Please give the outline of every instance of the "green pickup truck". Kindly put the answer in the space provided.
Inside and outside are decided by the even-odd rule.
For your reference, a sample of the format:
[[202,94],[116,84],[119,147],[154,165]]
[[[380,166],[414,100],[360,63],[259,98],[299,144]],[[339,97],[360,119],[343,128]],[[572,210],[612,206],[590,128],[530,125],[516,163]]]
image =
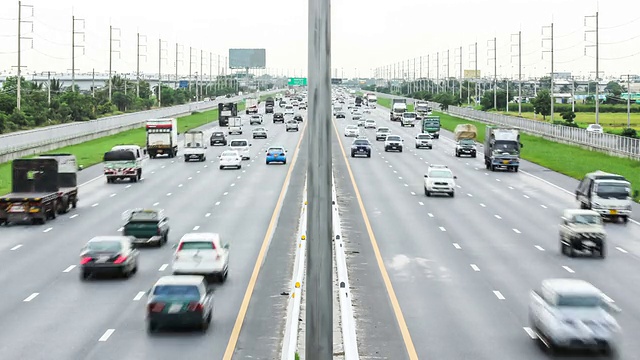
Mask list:
[[122,233],[125,236],[129,236],[135,238],[131,243],[138,245],[154,245],[160,247],[167,242],[170,227],[168,222],[169,218],[165,216],[164,211],[162,210],[137,209],[131,211],[125,212],[124,216],[127,221],[123,228]]

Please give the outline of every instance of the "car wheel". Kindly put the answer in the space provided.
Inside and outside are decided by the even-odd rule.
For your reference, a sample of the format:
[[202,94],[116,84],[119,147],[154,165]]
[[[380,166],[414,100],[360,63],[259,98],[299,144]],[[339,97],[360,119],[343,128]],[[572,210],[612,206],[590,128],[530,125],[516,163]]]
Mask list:
[[80,275],[81,280],[86,281],[91,275],[91,273],[85,270],[81,270]]
[[428,196],[426,197],[430,196],[430,194],[426,187],[424,189],[425,196]]
[[156,323],[151,321],[148,321],[147,324],[147,332],[150,333],[156,333],[158,329],[158,327]]
[[450,194],[450,197],[454,198],[452,197],[455,197],[455,192],[451,191],[453,192],[450,192],[449,196]]
[[219,167],[220,171],[221,170],[224,168],[221,164]]
[[355,157],[355,153],[353,151],[351,154],[351,157]]
[[285,159],[283,162],[283,165],[286,165],[287,163],[287,162]]

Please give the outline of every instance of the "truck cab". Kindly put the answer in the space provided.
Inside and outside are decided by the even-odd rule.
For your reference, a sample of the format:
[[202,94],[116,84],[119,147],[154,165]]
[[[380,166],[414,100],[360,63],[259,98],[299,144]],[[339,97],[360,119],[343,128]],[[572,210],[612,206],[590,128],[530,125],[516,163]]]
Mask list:
[[414,112],[405,112],[402,114],[401,125],[403,127],[407,126],[414,127],[415,127],[415,122],[417,119],[417,114]]
[[204,132],[200,131],[191,130],[184,133],[184,161],[187,162],[194,159],[202,162],[206,160],[206,152],[207,148],[205,141]]
[[547,279],[542,281],[541,288],[530,291],[529,316],[530,326],[539,340],[552,352],[562,349],[571,350],[582,350],[587,349],[605,351],[615,358],[621,337],[621,328],[613,315],[621,311],[602,291],[586,281],[577,279]]
[[[632,211],[632,193],[631,184],[627,179],[620,175],[603,172],[599,170],[585,175],[576,190],[576,198],[580,203],[580,208],[593,210],[608,219],[615,220],[622,219],[626,224]],[[633,195],[638,195],[636,190]]]
[[147,151],[150,157],[154,158],[160,155],[167,155],[170,159],[178,155],[178,139],[177,118],[167,118],[165,119],[155,119],[147,120],[146,126],[147,136]]
[[406,112],[407,111],[407,107],[406,100],[404,99],[392,99],[392,105],[390,113],[390,120],[393,121],[401,121],[402,117],[402,114]]
[[500,168],[516,172],[519,170],[520,160],[520,151],[523,145],[520,141],[519,129],[507,127],[499,127],[487,126],[485,131],[484,156],[486,169],[494,171]]
[[124,213],[123,217],[126,222],[122,231],[122,235],[132,237],[132,244],[143,245],[151,244],[160,247],[167,242],[170,228],[168,221],[170,219],[165,215],[164,210],[144,209],[135,209]]
[[568,209],[563,212],[562,221],[559,227],[559,231],[561,250],[562,254],[567,256],[574,257],[578,251],[582,252],[587,251],[594,257],[596,253],[600,258],[604,258],[606,253],[606,234],[600,214],[592,210],[574,209]]
[[441,127],[440,118],[439,116],[424,116],[421,121],[421,133],[428,133],[435,139],[439,139],[439,132]]

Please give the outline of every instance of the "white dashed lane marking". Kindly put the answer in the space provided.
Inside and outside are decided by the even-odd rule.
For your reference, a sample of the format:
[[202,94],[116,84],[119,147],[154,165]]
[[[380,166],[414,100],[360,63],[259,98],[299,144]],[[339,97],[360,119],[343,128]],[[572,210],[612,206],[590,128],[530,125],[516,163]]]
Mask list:
[[535,248],[541,251],[545,251],[546,250],[542,247],[538,245],[535,245]]
[[513,228],[515,229],[512,229],[515,233],[520,234],[521,232],[517,229]]
[[77,266],[75,265],[71,265],[64,270],[62,271],[66,273],[67,273],[74,269]]
[[219,201],[215,203],[216,206],[220,205],[221,202]]
[[479,267],[475,264],[470,264],[471,267],[474,271],[478,272],[480,271]]
[[419,202],[418,201],[419,205],[424,206],[424,203],[423,202]]
[[19,244],[21,245],[17,245],[11,248],[10,250],[13,251],[17,250],[23,246],[24,245]]
[[494,290],[493,292],[498,299],[501,300],[505,300],[505,298],[501,293],[500,291]]
[[99,204],[100,203],[95,203],[91,206],[93,207],[97,207]]
[[540,206],[545,209],[548,207],[542,204]]
[[114,197],[118,194],[114,193],[113,193],[109,196],[112,197]]
[[170,196],[172,195],[172,193],[168,193],[165,195]]
[[50,228],[48,228],[42,231],[45,233],[47,233],[52,230],[51,226]]
[[228,195],[228,192],[224,192],[223,195],[224,196]]
[[23,300],[25,302],[29,302],[36,298],[39,294],[40,293],[33,293]]
[[575,273],[576,272],[569,267],[567,266],[562,266],[567,272],[571,273]]
[[193,231],[195,231],[199,230],[200,226],[194,226]]
[[100,338],[98,341],[101,342],[106,342],[115,331],[115,329],[108,329]]
[[129,188],[133,185],[129,184],[128,185],[127,184],[125,188]]
[[478,204],[482,207],[486,207],[486,205],[482,203]]
[[143,291],[140,292],[139,291],[133,299],[133,301],[138,301],[142,299],[142,298],[145,294],[145,292]]
[[496,214],[497,215],[493,215],[498,219],[502,219],[501,216],[500,216]]
[[453,243],[452,245],[457,249],[461,249],[461,246],[457,243]]
[[79,214],[74,214],[70,216],[70,220],[71,219],[78,217]]
[[446,229],[443,227],[439,227],[439,228],[442,232],[446,232]]
[[523,195],[523,197],[528,199],[531,198],[527,195]]
[[205,217],[210,217],[211,215],[211,213],[207,213],[206,212]]
[[152,206],[158,206],[159,204],[159,202],[155,202]]
[[159,271],[161,272],[166,270],[168,266],[168,264],[163,264],[163,266],[162,264],[158,270]]
[[624,249],[620,247],[616,247],[617,250],[621,252],[626,254],[627,253],[629,252]]

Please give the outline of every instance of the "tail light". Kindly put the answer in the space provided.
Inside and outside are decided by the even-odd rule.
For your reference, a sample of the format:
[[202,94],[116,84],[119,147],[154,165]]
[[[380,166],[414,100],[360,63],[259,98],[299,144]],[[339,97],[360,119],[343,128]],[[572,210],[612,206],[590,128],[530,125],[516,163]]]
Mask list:
[[160,312],[164,309],[165,305],[164,303],[150,303],[149,305],[148,303],[147,310],[149,312]]
[[161,230],[161,228],[158,228],[157,231],[157,235],[162,235]]
[[82,265],[89,263],[92,259],[92,257],[83,257],[80,262],[81,266]]
[[114,264],[120,264],[126,261],[128,257],[120,255],[115,259]]
[[188,311],[203,311],[203,306],[201,303],[197,302],[190,302],[188,305]]

